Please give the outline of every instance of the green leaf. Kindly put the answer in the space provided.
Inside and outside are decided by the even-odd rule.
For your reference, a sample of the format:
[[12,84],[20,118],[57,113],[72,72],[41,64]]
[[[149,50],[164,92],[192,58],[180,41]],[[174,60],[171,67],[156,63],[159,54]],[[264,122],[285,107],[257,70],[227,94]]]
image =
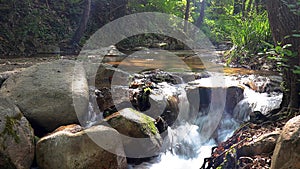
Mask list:
[[300,69],[297,69],[292,71],[294,72],[292,73],[296,74],[300,74]]
[[292,44],[287,44],[282,47],[284,49],[285,49],[292,46]]
[[282,47],[281,46],[277,46],[276,45],[275,50],[277,53],[281,53],[282,49]]
[[292,34],[293,37],[300,38],[300,34]]

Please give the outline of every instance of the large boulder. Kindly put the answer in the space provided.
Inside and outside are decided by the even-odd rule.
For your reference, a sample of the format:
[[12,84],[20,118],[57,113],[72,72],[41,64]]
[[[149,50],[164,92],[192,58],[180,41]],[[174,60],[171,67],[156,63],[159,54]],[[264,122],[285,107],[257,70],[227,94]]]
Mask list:
[[62,125],[77,123],[78,121],[77,114],[80,119],[87,112],[89,97],[89,92],[84,70],[82,66],[74,61],[66,60],[59,60],[57,61],[40,64],[33,66],[17,74],[12,76],[5,81],[0,91],[4,95],[12,99],[21,110],[25,117],[35,126],[41,127],[48,131],[52,131]]
[[[60,168],[61,169],[97,169],[95,168],[123,169],[127,168],[127,164],[122,143],[118,132],[111,128],[104,126],[98,125],[84,130],[78,125],[71,125],[69,126],[61,127],[51,134],[42,138],[38,141],[36,150],[37,162],[39,168],[48,169]],[[101,141],[101,145],[99,145],[99,141]],[[105,147],[100,146],[105,144]]]
[[127,157],[136,158],[140,158],[156,156],[161,152],[162,140],[158,130],[155,125],[155,120],[148,116],[133,109],[129,108],[125,108],[110,116],[105,119],[109,125],[116,129],[118,132],[122,134],[122,139],[124,146],[125,152]]
[[276,144],[275,150],[274,150],[272,158],[271,169],[289,169],[293,168],[294,169],[299,168],[300,164],[300,154],[299,156],[300,148],[300,115],[289,120],[284,127],[282,132]]
[[0,157],[0,168],[13,169],[29,169],[33,161],[34,157],[34,136],[32,128],[27,120],[22,114],[18,108],[10,101],[6,98],[0,97]]

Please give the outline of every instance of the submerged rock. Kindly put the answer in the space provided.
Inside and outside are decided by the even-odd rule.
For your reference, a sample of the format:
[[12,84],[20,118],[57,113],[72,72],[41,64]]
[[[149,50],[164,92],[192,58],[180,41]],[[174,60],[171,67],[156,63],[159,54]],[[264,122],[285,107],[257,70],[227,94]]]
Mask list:
[[25,117],[24,117],[20,111],[12,102],[5,98],[0,97],[0,102],[0,159],[0,168],[11,169],[26,169],[30,168],[34,158],[34,136],[33,131],[29,123]]
[[294,169],[299,168],[300,164],[300,158],[299,154],[300,150],[300,116],[296,116],[288,121],[284,127],[282,132],[277,142],[272,158],[271,169],[289,169],[293,168]]
[[124,145],[125,151],[127,157],[136,158],[142,158],[156,156],[161,152],[162,140],[158,130],[155,125],[155,120],[148,116],[144,114],[130,108],[126,108],[121,110],[114,114],[106,118],[106,122],[122,134],[122,140]]
[[[37,163],[39,168],[46,169],[52,169],[56,168],[65,169],[97,169],[95,168],[123,169],[127,168],[127,164],[124,152],[122,143],[118,132],[111,128],[104,126],[98,125],[84,130],[78,125],[71,125],[59,129],[55,132],[47,136],[40,139],[37,144]],[[99,141],[106,146],[105,149],[98,144],[98,140]]]
[[77,114],[79,118],[87,112],[89,97],[87,81],[85,76],[85,72],[82,66],[73,61],[67,60],[60,60],[52,62],[39,64],[26,69],[23,71],[8,78],[4,83],[0,91],[3,95],[12,99],[21,110],[24,115],[33,125],[48,131],[52,131],[62,125],[78,123]]

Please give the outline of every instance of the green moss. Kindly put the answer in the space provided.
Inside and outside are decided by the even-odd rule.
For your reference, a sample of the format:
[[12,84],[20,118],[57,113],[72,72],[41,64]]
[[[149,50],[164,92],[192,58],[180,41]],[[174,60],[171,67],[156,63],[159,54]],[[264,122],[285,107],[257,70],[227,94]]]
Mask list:
[[143,121],[141,122],[146,125],[141,126],[143,127],[143,131],[144,130],[150,129],[151,133],[155,135],[158,134],[158,130],[155,125],[155,124],[152,119],[152,118],[148,116],[133,109],[131,110],[137,114],[142,117]]
[[2,133],[1,134],[1,135],[5,135],[5,134],[9,135],[13,137],[16,143],[19,143],[20,141],[20,137],[18,135],[17,130],[16,132],[15,127],[17,123],[17,121],[21,120],[22,115],[20,114],[17,115],[13,117],[6,116],[5,118],[6,120],[6,124],[4,129]]
[[158,134],[158,130],[155,125],[155,124],[150,117],[149,117],[145,115],[144,114],[144,118],[146,125],[147,123],[147,128],[149,128],[153,135],[154,133],[154,135]]

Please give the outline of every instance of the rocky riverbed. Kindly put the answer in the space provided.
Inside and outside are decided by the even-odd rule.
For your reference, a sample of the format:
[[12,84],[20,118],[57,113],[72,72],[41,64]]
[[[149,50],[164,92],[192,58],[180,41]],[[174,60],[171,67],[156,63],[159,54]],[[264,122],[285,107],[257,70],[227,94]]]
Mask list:
[[[108,64],[101,64],[96,74],[95,88],[88,87],[89,77],[84,74],[84,65],[77,67],[75,87],[73,78],[76,57],[47,57],[45,58],[26,58],[0,59],[1,105],[1,140],[4,146],[1,150],[0,166],[11,166],[17,168],[28,168],[33,164],[43,168],[52,168],[62,162],[65,168],[83,168],[106,167],[127,168],[127,161],[136,165],[146,160],[142,154],[137,158],[137,152],[131,151],[134,144],[139,146],[139,142],[125,139],[119,133],[127,136],[139,138],[147,138],[147,148],[140,144],[138,153],[144,151],[156,156],[167,150],[169,146],[163,143],[167,135],[166,131],[173,133],[167,128],[179,129],[183,121],[187,121],[192,118],[204,120],[209,113],[208,109],[210,105],[224,105],[225,115],[219,117],[224,121],[214,127],[211,134],[202,136],[212,138],[217,146],[212,153],[212,157],[207,159],[203,169],[209,166],[221,166],[229,168],[233,165],[238,165],[242,168],[269,168],[272,162],[275,166],[286,165],[276,163],[271,159],[277,140],[286,139],[279,134],[288,129],[283,127],[288,119],[298,114],[275,115],[257,99],[261,96],[265,102],[271,99],[263,104],[275,104],[273,108],[278,108],[278,98],[280,79],[276,76],[244,75],[237,75],[225,76],[226,86],[212,86],[208,83],[210,76],[216,76],[208,72],[192,73],[176,72],[170,73],[155,69],[146,71],[131,75]],[[173,153],[184,158],[192,158],[197,156],[197,150],[193,150],[194,143],[182,142],[169,142]],[[195,120],[191,123],[201,134],[211,128],[210,124]],[[108,136],[102,139],[115,140],[114,142],[107,142],[107,146],[100,150],[96,135]],[[105,113],[104,118],[91,107],[91,93],[100,109],[100,113]],[[229,139],[225,141],[224,131],[237,129]],[[229,126],[226,121],[227,117],[242,127]],[[22,144],[22,151],[16,155],[12,152],[17,151]],[[88,138],[94,137],[96,141],[91,142]],[[53,149],[52,143],[61,148]],[[111,77],[117,72],[118,78]],[[34,154],[38,155],[34,163]],[[182,116],[182,111],[189,114]],[[212,93],[221,94],[216,96],[211,95]],[[21,161],[17,159],[27,156]],[[280,147],[275,150],[281,152]],[[199,161],[199,168],[203,162]],[[76,150],[71,145],[77,146]],[[78,104],[72,104],[74,100]],[[82,141],[89,144],[81,144]],[[36,146],[36,152],[32,149]],[[176,120],[180,117],[180,121]]]

